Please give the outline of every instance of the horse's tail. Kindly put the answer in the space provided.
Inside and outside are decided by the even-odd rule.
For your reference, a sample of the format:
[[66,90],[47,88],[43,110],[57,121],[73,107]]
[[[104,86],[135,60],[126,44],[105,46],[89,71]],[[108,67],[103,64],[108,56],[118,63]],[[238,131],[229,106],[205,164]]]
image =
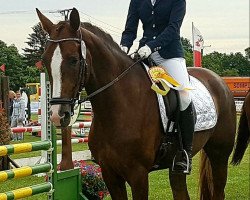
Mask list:
[[246,113],[245,106],[246,100],[243,105],[243,107],[239,122],[239,124],[237,138],[235,147],[234,152],[232,159],[231,164],[236,165],[240,164],[240,163],[247,148],[248,144],[250,141],[250,128],[248,124],[247,114]]
[[211,165],[209,159],[204,150],[201,150],[201,154],[200,169],[200,178],[199,182],[200,194],[200,200],[208,200],[212,199],[213,192],[214,188],[213,182]]

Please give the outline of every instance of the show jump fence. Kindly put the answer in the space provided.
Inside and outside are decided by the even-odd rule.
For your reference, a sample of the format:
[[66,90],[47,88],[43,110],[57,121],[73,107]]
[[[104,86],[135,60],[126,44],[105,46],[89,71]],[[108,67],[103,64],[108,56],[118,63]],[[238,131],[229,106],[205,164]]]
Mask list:
[[[23,153],[42,150],[47,152],[47,158],[45,163],[32,166],[25,166],[20,168],[9,170],[4,171],[0,171],[0,182],[6,181],[10,179],[17,179],[22,177],[26,177],[37,174],[42,173],[47,173],[48,178],[47,182],[36,185],[21,188],[14,190],[8,192],[0,193],[0,200],[8,200],[24,198],[30,196],[46,192],[49,200],[67,200],[71,199],[78,200],[88,200],[82,193],[81,179],[80,168],[64,171],[57,171],[57,149],[56,132],[52,126],[48,115],[49,105],[48,100],[50,95],[50,91],[49,84],[45,84],[47,85],[45,93],[42,93],[42,97],[45,97],[44,102],[46,109],[42,115],[47,117],[44,117],[42,125],[46,126],[46,129],[42,129],[42,132],[46,130],[46,134],[42,134],[47,137],[42,141],[28,143],[24,143],[8,145],[0,146],[0,157],[7,155]],[[41,85],[45,83],[45,75],[46,74],[42,73],[41,78]]]
[[[41,173],[52,173],[52,171],[53,167],[51,163],[42,163],[44,164],[39,164],[32,166],[25,166],[20,168],[12,169],[13,170],[0,171],[0,182],[2,182],[6,181],[10,179],[16,179],[33,175]],[[37,151],[41,150],[52,151],[52,146],[51,142],[47,140],[48,141],[41,141],[37,142],[25,143],[9,145],[0,146],[0,156],[4,156],[14,154],[25,153],[33,151]],[[18,199],[46,192],[51,192],[53,188],[52,184],[49,182],[45,182],[47,183],[42,183],[40,184],[22,188],[17,189],[12,191],[1,193],[0,194],[0,200],[3,200]]]

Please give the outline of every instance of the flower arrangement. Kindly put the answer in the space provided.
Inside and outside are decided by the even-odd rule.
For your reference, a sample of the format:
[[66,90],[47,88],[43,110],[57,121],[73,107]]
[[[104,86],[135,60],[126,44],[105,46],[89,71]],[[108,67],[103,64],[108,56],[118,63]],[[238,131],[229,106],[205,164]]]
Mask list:
[[[88,162],[83,160],[77,161],[75,160],[73,163],[75,167],[79,167],[81,172],[82,178],[82,191],[85,196],[89,199],[94,200],[101,200],[106,196],[109,194],[108,190],[103,180],[100,166],[92,162]],[[60,166],[57,167],[60,169]]]

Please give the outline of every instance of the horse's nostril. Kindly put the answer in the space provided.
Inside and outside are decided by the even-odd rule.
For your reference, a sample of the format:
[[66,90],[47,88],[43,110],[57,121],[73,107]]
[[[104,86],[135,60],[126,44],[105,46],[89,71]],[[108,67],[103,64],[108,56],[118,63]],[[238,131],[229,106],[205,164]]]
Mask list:
[[51,109],[48,113],[50,117],[51,116],[52,116],[53,113]]
[[68,126],[70,123],[71,118],[70,113],[71,112],[64,112],[64,116],[65,117],[61,118],[60,123],[61,121],[61,126],[64,127]]
[[67,118],[70,118],[71,117],[70,112],[64,112],[64,116]]

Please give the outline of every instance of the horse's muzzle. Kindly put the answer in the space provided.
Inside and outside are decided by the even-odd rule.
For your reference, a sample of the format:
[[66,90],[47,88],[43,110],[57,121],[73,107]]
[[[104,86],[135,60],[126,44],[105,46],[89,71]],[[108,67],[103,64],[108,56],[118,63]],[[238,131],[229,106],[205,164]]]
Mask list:
[[69,105],[52,105],[51,107],[50,114],[50,118],[53,123],[56,127],[66,127],[70,124],[71,114],[71,110]]

